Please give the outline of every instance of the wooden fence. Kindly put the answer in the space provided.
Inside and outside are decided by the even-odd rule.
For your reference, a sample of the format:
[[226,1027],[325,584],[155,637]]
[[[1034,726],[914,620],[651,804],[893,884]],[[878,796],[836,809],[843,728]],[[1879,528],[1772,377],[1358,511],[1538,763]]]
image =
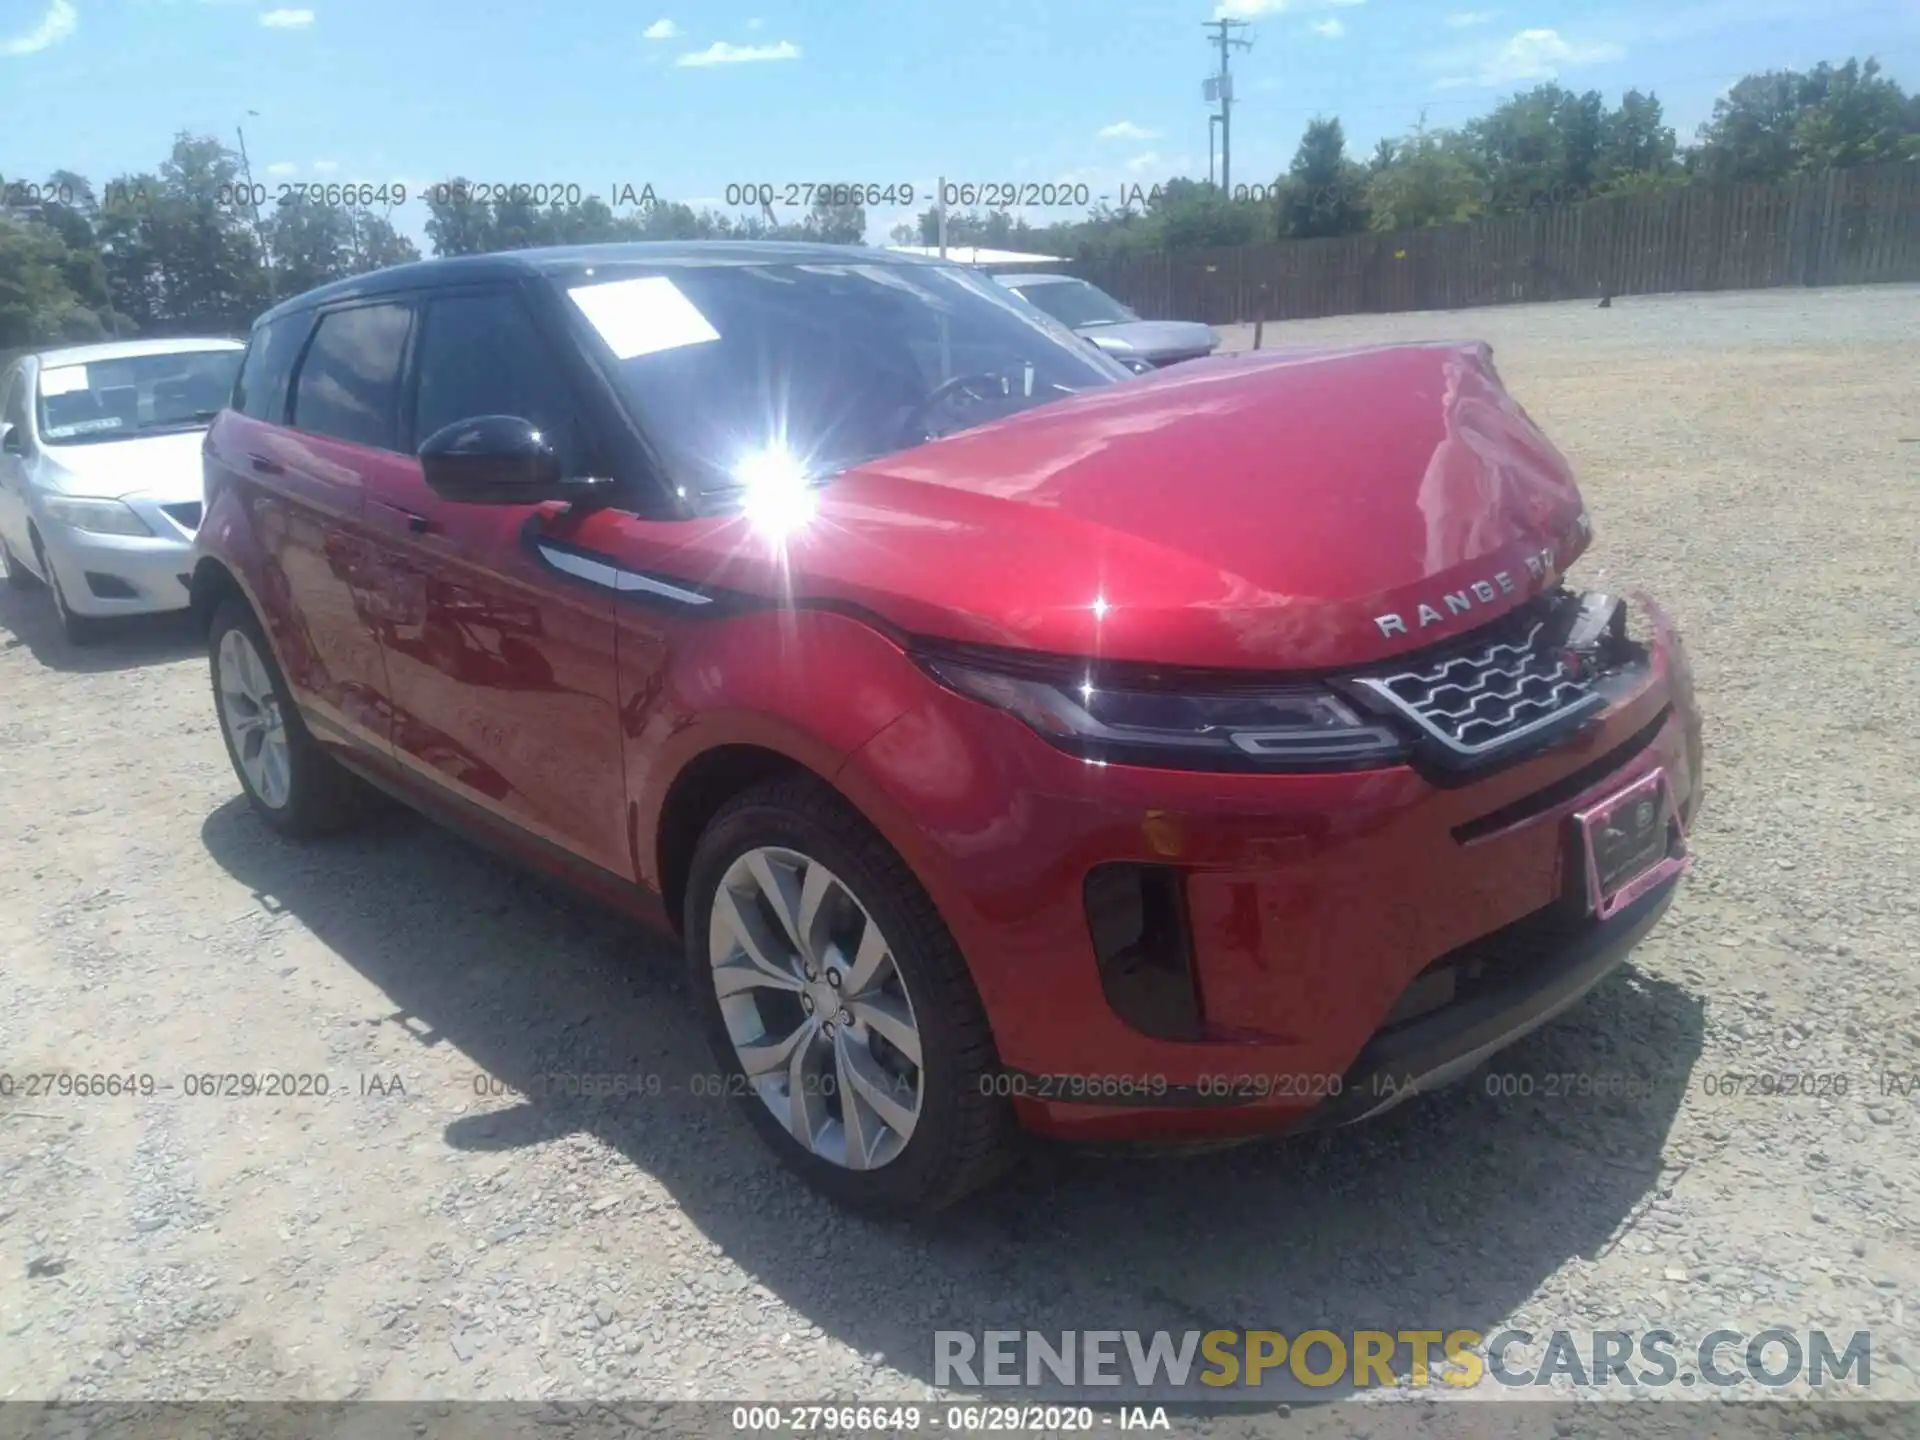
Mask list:
[[1904,162],[1805,176],[1780,185],[1694,185],[1649,194],[1592,199],[1511,217],[1415,230],[1220,248],[1125,254],[1073,263],[1070,270],[1107,290],[1149,318],[1183,318],[1218,324],[1252,321],[1683,291],[1920,281],[1920,162]]

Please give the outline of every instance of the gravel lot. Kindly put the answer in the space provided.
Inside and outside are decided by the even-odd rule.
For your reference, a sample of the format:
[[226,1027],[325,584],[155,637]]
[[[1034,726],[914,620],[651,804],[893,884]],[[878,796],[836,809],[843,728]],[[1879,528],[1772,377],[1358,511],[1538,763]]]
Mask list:
[[[1874,1397],[1920,1399],[1920,1221],[1915,1102],[1880,1077],[1920,1073],[1919,884],[1920,288],[1647,299],[1268,326],[1269,346],[1483,335],[1508,383],[1580,468],[1598,539],[1576,578],[1649,588],[1671,607],[1689,640],[1708,726],[1708,788],[1693,874],[1663,929],[1589,1001],[1454,1090],[1416,1101],[1371,1127],[1198,1158],[1131,1160],[1043,1153],[1001,1190],[926,1231],[847,1219],[788,1179],[732,1113],[688,1081],[707,1069],[668,947],[440,831],[397,814],[362,835],[303,848],[275,839],[243,807],[215,730],[203,658],[181,625],[140,624],[85,652],[63,644],[44,596],[0,592],[0,1071],[150,1074],[172,1090],[154,1097],[0,1099],[0,1398],[927,1398],[936,1328],[1665,1327],[1695,1340],[1715,1328],[1872,1330]],[[325,1098],[190,1099],[188,1074],[324,1072]],[[1627,1076],[1636,1096],[1489,1096],[1486,1074]],[[664,1076],[658,1097],[604,1101],[537,1095],[551,1071]],[[1718,1075],[1845,1074],[1846,1096],[1716,1095]]]

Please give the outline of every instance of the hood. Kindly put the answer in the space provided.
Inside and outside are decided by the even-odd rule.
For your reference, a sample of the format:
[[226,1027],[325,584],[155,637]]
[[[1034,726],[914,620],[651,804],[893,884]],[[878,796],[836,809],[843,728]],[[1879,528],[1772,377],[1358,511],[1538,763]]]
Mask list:
[[1114,346],[1114,353],[1147,357],[1212,353],[1218,339],[1208,325],[1192,322],[1141,320],[1117,324],[1082,327],[1076,332],[1106,348],[1113,342],[1122,342],[1127,348],[1123,351]]
[[108,498],[143,496],[161,504],[197,501],[203,496],[202,458],[205,429],[186,431],[83,444],[45,446],[35,479],[40,486],[72,495]]
[[752,553],[735,518],[708,536],[712,580],[767,590],[781,585],[803,601],[858,604],[907,631],[964,642],[1163,665],[1312,671],[1367,663],[1456,636],[1518,606],[1553,583],[1590,539],[1582,502],[1566,461],[1503,389],[1484,344],[1388,348],[1309,356],[1246,355],[1202,360],[1083,394],[869,463],[826,487],[812,522],[788,538],[782,563]]

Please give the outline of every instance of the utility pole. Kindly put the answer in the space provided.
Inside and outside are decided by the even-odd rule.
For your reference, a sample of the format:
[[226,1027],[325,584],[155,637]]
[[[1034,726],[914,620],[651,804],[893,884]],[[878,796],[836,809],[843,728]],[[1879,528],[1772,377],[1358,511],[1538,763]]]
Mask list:
[[[274,300],[274,283],[271,256],[258,204],[254,200],[253,184],[245,142],[243,126],[236,124],[243,179],[247,187],[247,195],[257,242],[260,250],[268,302]],[[251,118],[258,118],[260,112],[249,110],[245,113]]]
[[1232,93],[1229,59],[1231,49],[1251,50],[1252,40],[1239,38],[1234,32],[1249,28],[1248,21],[1224,18],[1203,24],[1203,29],[1217,32],[1211,39],[1219,46],[1219,72],[1207,80],[1203,92],[1209,101],[1218,100],[1221,112],[1214,118],[1219,123],[1221,137],[1220,151],[1221,190],[1231,200],[1230,169],[1230,121]]

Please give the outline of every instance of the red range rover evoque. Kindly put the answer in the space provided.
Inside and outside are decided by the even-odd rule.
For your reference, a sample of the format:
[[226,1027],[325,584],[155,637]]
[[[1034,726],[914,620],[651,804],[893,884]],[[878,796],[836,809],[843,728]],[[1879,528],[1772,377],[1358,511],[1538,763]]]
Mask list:
[[1579,999],[1653,927],[1675,890],[1701,789],[1700,725],[1681,645],[1658,607],[1568,585],[1591,528],[1568,464],[1504,389],[1483,344],[1213,358],[1137,378],[991,280],[957,266],[854,248],[739,243],[585,247],[425,262],[335,284],[281,304],[255,325],[232,403],[210,429],[193,601],[207,624],[216,713],[245,794],[271,827],[304,835],[345,823],[375,786],[679,931],[716,1059],[766,1142],[813,1183],[850,1204],[915,1213],[947,1204],[997,1173],[1020,1126],[1065,1138],[1202,1142],[1358,1119],[1445,1082]]

